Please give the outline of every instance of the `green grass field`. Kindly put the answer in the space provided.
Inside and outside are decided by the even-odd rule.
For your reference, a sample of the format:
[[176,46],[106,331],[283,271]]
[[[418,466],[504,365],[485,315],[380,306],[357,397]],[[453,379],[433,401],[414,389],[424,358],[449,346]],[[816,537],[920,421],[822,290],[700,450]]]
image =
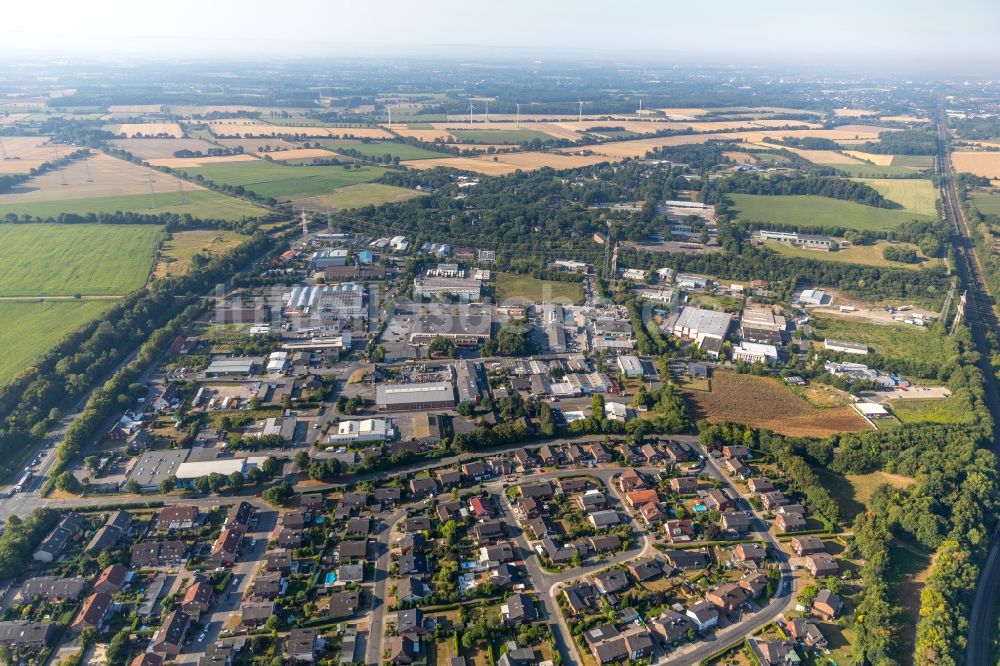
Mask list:
[[5,384],[17,375],[20,371],[29,366],[63,336],[94,319],[114,305],[114,301],[85,301],[36,302],[0,302],[0,316],[5,324],[0,329],[0,347],[5,351],[0,358],[0,384]]
[[376,167],[365,167],[349,170],[339,166],[290,166],[262,160],[248,162],[236,162],[209,164],[201,167],[184,169],[188,174],[199,176],[216,183],[243,187],[261,196],[285,200],[295,198],[327,194],[340,187],[373,180],[384,174],[384,169]]
[[930,169],[934,167],[935,161],[935,157],[930,156],[894,155],[892,162],[892,167],[908,167],[918,169]]
[[379,205],[401,201],[421,196],[422,193],[405,188],[375,183],[361,183],[337,189],[334,193],[294,200],[296,205],[310,209],[330,209],[337,210],[362,207],[369,205]]
[[767,242],[765,246],[783,255],[812,259],[820,261],[826,261],[917,270],[921,268],[942,265],[946,265],[946,260],[939,258],[925,260],[918,264],[908,264],[886,260],[882,254],[883,248],[889,245],[901,246],[915,250],[922,259],[922,254],[917,246],[909,243],[883,241],[879,241],[873,245],[855,245],[833,252],[816,251],[792,246],[778,242]]
[[160,258],[154,272],[157,277],[181,275],[191,270],[194,255],[198,253],[209,256],[218,256],[227,252],[246,240],[249,237],[229,230],[217,229],[200,229],[174,232],[169,240],[164,241],[160,249]]
[[938,198],[937,190],[929,179],[861,179],[861,181],[874,188],[886,198],[903,206],[905,210],[915,213],[930,216],[938,215],[936,205]]
[[202,219],[237,220],[247,217],[257,217],[266,214],[267,210],[243,200],[208,190],[173,192],[156,193],[154,201],[148,194],[85,198],[5,204],[0,204],[0,216],[9,213],[42,217],[54,217],[64,213],[70,213],[83,215],[103,212],[112,213],[117,211],[156,214],[165,213],[188,214]]
[[739,219],[745,221],[794,225],[800,227],[836,227],[863,230],[880,230],[891,229],[914,219],[930,219],[929,216],[916,214],[908,211],[892,210],[867,206],[853,202],[818,196],[781,196],[730,194]]
[[822,467],[812,466],[813,470],[818,476],[821,483],[831,494],[840,507],[842,515],[848,521],[861,512],[868,508],[870,500],[876,488],[881,485],[887,484],[900,489],[914,482],[913,478],[878,471],[867,474],[842,476]]
[[976,191],[971,195],[977,208],[984,214],[1000,215],[1000,190],[995,189],[988,191]]
[[0,224],[0,296],[47,296],[80,294],[87,295],[122,295],[140,288],[146,283],[152,265],[154,253],[165,233],[160,227],[151,225],[47,224]]
[[543,141],[554,140],[553,136],[537,130],[525,129],[513,129],[511,130],[447,130],[458,140],[463,143],[488,144],[516,144],[528,141],[538,140]]
[[579,303],[584,300],[583,287],[581,283],[565,282],[542,280],[529,276],[506,273],[498,273],[496,279],[496,295],[499,302],[517,299],[521,299],[534,302],[550,301]]
[[950,424],[969,423],[972,419],[972,409],[966,396],[956,394],[946,398],[896,400],[891,403],[891,409],[894,415],[902,422],[906,424],[915,423],[933,423]]
[[918,364],[928,368],[939,368],[953,363],[957,354],[957,346],[955,340],[949,336],[936,334],[929,329],[905,324],[887,325],[873,324],[822,314],[813,319],[815,331],[818,336],[850,341],[866,345],[884,357],[902,362]]
[[893,165],[884,166],[869,164],[825,164],[821,165],[839,170],[852,177],[871,178],[876,178],[898,176],[913,176],[919,169],[909,167]]
[[[380,158],[387,154],[402,160],[413,160],[439,158],[449,156],[445,153],[441,153],[406,144],[389,141],[383,142],[373,142],[365,143],[360,141],[344,140],[319,140],[321,146],[335,151],[339,148],[348,148],[357,151],[363,155]],[[313,144],[318,142],[313,140]]]

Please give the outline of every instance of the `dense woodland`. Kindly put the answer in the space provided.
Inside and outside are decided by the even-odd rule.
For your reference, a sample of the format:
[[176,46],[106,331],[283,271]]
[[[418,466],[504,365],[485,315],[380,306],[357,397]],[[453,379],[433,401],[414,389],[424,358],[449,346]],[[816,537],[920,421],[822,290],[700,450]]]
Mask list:
[[937,155],[937,136],[933,128],[915,128],[895,131],[879,132],[879,142],[868,141],[858,145],[855,149],[863,152],[875,154],[907,155]]

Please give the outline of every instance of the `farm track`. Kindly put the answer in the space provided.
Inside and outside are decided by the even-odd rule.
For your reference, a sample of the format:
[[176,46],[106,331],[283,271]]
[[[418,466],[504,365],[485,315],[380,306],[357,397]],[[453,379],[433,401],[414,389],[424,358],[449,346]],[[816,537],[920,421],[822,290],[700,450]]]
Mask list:
[[[943,106],[939,109],[938,124],[938,165],[944,214],[954,228],[953,244],[961,257],[955,268],[959,278],[968,295],[965,311],[968,325],[980,356],[977,363],[984,376],[984,397],[993,421],[993,449],[995,454],[1000,453],[1000,399],[998,395],[997,382],[990,363],[990,347],[984,332],[986,326],[998,331],[998,319],[996,309],[986,286],[981,265],[958,198],[947,138],[947,119]],[[1000,594],[1000,529],[995,527],[992,537],[992,545],[983,566],[970,611],[965,661],[970,666],[989,663],[992,626],[997,599]]]

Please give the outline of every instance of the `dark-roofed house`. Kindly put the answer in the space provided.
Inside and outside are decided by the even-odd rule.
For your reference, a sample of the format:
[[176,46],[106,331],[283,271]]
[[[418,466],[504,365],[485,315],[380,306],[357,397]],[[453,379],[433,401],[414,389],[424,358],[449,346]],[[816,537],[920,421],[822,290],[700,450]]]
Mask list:
[[543,481],[538,483],[528,484],[520,486],[521,498],[527,498],[546,499],[554,496],[554,490],[550,481]]
[[588,520],[594,528],[598,529],[618,525],[621,521],[619,514],[614,510],[605,510],[591,513],[588,516]]
[[462,503],[457,500],[450,500],[438,503],[435,510],[438,517],[441,522],[446,522],[449,520],[457,520],[461,519],[461,515]]
[[617,551],[621,548],[622,544],[620,537],[613,535],[599,535],[588,537],[587,541],[594,552],[601,553]]
[[839,571],[839,565],[834,557],[825,552],[823,553],[815,553],[804,558],[806,567],[814,577],[819,577],[836,575]]
[[349,520],[346,527],[346,532],[348,535],[359,536],[367,536],[371,530],[371,519],[367,517],[356,517]]
[[801,531],[807,528],[807,522],[801,514],[795,513],[779,513],[775,518],[774,523],[778,530],[785,533]]
[[390,656],[389,661],[395,666],[407,666],[413,663],[417,654],[417,648],[419,644],[419,639],[415,640],[407,636],[400,635],[393,638],[390,644]]
[[479,481],[487,475],[487,469],[484,463],[480,461],[472,461],[462,465],[462,473],[468,480]]
[[81,577],[60,578],[55,576],[43,576],[28,579],[22,584],[19,596],[23,601],[29,601],[39,598],[51,601],[76,600],[88,586],[86,580]]
[[735,583],[725,583],[706,593],[705,597],[708,602],[711,603],[722,612],[729,614],[733,612],[747,600],[747,591],[742,587]]
[[515,552],[510,543],[506,542],[501,542],[496,544],[481,547],[479,561],[489,566],[513,561],[515,558]]
[[400,550],[401,554],[406,554],[412,551],[421,551],[425,549],[426,544],[426,540],[423,532],[406,533],[398,542],[398,546]]
[[530,624],[539,618],[533,602],[527,595],[516,593],[507,598],[505,602],[500,607],[501,619],[504,624],[508,626],[523,624]]
[[546,517],[535,517],[533,518],[529,518],[524,521],[525,526],[531,531],[529,537],[538,540],[542,539],[549,535],[552,530],[552,528]]
[[190,623],[190,617],[182,611],[176,610],[168,615],[154,635],[150,646],[152,652],[169,656],[177,656],[180,652],[184,642],[184,638]]
[[218,566],[226,566],[234,564],[238,558],[240,547],[243,541],[244,533],[244,528],[237,524],[231,527],[226,527],[222,529],[211,547],[211,551],[210,561]]
[[196,506],[180,505],[174,505],[163,508],[158,515],[156,525],[157,531],[182,530],[190,529],[196,524],[198,517],[198,510]]
[[622,661],[634,661],[646,658],[653,653],[653,641],[648,631],[642,626],[633,625],[620,632],[612,625],[604,625],[584,632],[585,639],[595,660],[601,664]]
[[747,483],[749,488],[752,493],[757,494],[774,491],[774,487],[773,483],[770,479],[763,477],[756,477],[748,479]]
[[187,555],[187,543],[179,540],[170,540],[172,541],[144,542],[133,545],[131,551],[131,561],[133,568],[145,568],[171,565],[180,563]]
[[643,582],[654,579],[663,573],[663,564],[660,560],[653,558],[654,559],[640,560],[635,561],[628,566],[629,571],[639,582]]
[[685,495],[692,494],[698,491],[698,481],[697,477],[687,476],[672,478],[670,481],[671,490],[676,494]]
[[341,560],[362,560],[366,558],[367,554],[367,541],[362,540],[360,541],[343,541],[338,547],[338,555]]
[[578,554],[578,550],[571,545],[559,545],[550,537],[544,537],[542,540],[542,545],[550,559],[555,564],[560,564],[570,562],[574,556]]
[[704,568],[709,563],[706,554],[698,551],[684,550],[671,550],[662,552],[667,561],[672,567],[682,570],[690,570]]
[[424,615],[422,609],[409,609],[397,612],[396,619],[397,633],[402,634],[421,634],[425,632],[424,619]]
[[712,488],[705,495],[704,502],[709,508],[720,511],[726,511],[735,507],[732,500],[722,489]]
[[816,536],[808,535],[806,536],[798,536],[791,539],[790,543],[795,553],[800,556],[810,555],[816,553],[826,552],[825,543]]
[[373,494],[376,501],[384,505],[391,504],[395,504],[399,502],[402,496],[401,488],[391,487],[389,488],[380,488],[375,490]]
[[778,640],[769,640],[749,639],[747,644],[756,661],[763,666],[783,666],[802,663],[795,650],[793,644]]
[[594,576],[594,584],[602,594],[613,594],[627,589],[631,584],[627,576],[623,570],[615,569],[611,569]]
[[652,619],[649,624],[654,637],[660,642],[661,646],[665,648],[671,644],[686,639],[687,633],[692,626],[691,620],[686,616],[673,610],[667,609],[657,617]]
[[211,584],[204,580],[201,580],[188,587],[180,603],[181,610],[182,610],[193,618],[198,618],[203,613],[207,612],[211,606],[214,600],[214,589]]
[[0,623],[0,643],[15,648],[42,648],[49,644],[55,633],[57,625],[53,622],[4,621]]
[[102,591],[110,594],[114,594],[121,590],[125,584],[128,577],[128,571],[126,567],[120,564],[114,564],[108,566],[102,571],[94,585],[93,591],[97,592]]
[[397,563],[398,571],[399,575],[424,574],[428,572],[427,562],[424,553],[410,552],[401,556]]
[[274,613],[274,601],[261,601],[259,602],[249,602],[241,604],[241,624],[245,626],[258,626],[264,624]]
[[442,488],[448,488],[458,486],[462,480],[462,476],[460,472],[455,470],[442,470],[437,473],[437,480],[440,484]]
[[[136,656],[130,663],[129,666],[163,666],[164,661],[163,657],[151,652],[147,652]],[[206,666],[215,666],[215,664],[210,663]],[[202,666],[202,661],[199,661],[199,666]]]
[[103,592],[96,592],[88,596],[84,601],[82,607],[69,627],[75,632],[79,632],[88,627],[98,628],[102,626],[107,618],[113,602],[111,595]]
[[409,533],[429,531],[432,526],[431,518],[427,516],[415,516],[413,517],[407,518],[405,525],[405,531]]
[[78,514],[69,512],[43,540],[33,554],[33,558],[37,561],[48,563],[58,558],[64,551],[70,542],[83,527],[85,523],[84,519]]
[[596,605],[598,598],[598,591],[594,586],[588,583],[578,583],[563,588],[563,595],[571,611],[575,613],[579,613],[584,611],[591,607]]
[[283,549],[277,549],[266,554],[265,570],[269,572],[279,572],[285,574],[290,573],[292,568],[292,560],[290,551]]
[[426,585],[418,579],[411,576],[403,576],[396,584],[396,597],[399,601],[409,603],[414,603],[427,595],[428,591]]
[[766,574],[762,573],[757,573],[746,576],[737,582],[743,589],[747,591],[750,597],[755,598],[759,597],[768,587],[768,578]]
[[474,526],[474,532],[477,543],[481,545],[486,544],[505,538],[505,535],[502,522],[495,520],[478,523]]
[[419,478],[411,479],[409,483],[409,488],[412,495],[416,497],[432,495],[438,493],[438,485],[435,479],[428,477],[421,477]]
[[767,551],[766,547],[759,543],[744,543],[736,546],[734,552],[737,560],[741,562],[750,561],[757,563],[763,562],[767,557]]
[[842,611],[844,604],[841,598],[835,593],[825,588],[818,593],[813,602],[811,610],[812,615],[826,621],[831,621],[838,617]]
[[297,628],[291,630],[285,641],[284,650],[284,655],[287,662],[292,664],[301,663],[311,663],[315,660],[316,652],[318,645],[318,633],[316,629],[308,628]]
[[751,519],[743,512],[739,511],[727,511],[721,514],[720,523],[722,529],[738,534],[743,534],[749,531],[751,523]]
[[280,573],[264,573],[259,575],[254,579],[253,586],[253,597],[258,599],[269,600],[273,600],[281,593],[283,577]]
[[815,621],[807,618],[794,618],[788,625],[788,631],[791,636],[802,644],[812,648],[823,648],[827,647],[827,640],[818,626]]
[[85,549],[89,553],[97,553],[109,550],[115,547],[123,534],[118,528],[112,526],[104,525],[98,529]]
[[703,632],[717,625],[718,624],[719,612],[717,608],[706,600],[700,600],[686,610],[686,616],[692,620],[692,622],[699,632]]
[[328,608],[330,617],[335,618],[349,617],[354,615],[357,611],[360,605],[360,593],[355,590],[353,591],[339,592],[331,595]]

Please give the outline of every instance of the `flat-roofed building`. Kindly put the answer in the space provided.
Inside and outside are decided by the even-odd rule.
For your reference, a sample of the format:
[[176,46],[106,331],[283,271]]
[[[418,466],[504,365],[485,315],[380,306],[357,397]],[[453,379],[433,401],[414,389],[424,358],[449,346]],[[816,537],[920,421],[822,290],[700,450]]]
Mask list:
[[341,421],[337,426],[337,431],[328,436],[331,443],[354,442],[383,441],[392,439],[394,435],[394,427],[391,419],[363,419],[359,420],[349,420]]
[[633,355],[625,355],[617,357],[617,364],[623,375],[627,378],[643,377],[644,373],[643,367],[639,358]]
[[479,280],[466,278],[414,277],[413,295],[414,299],[430,299],[435,300],[445,295],[452,297],[462,302],[469,302],[479,300],[481,296],[481,290],[482,284]]
[[750,364],[755,363],[765,363],[769,364],[777,361],[778,357],[778,353],[776,347],[772,345],[742,341],[733,348],[733,360]]
[[455,405],[455,392],[450,382],[433,382],[431,383],[421,383],[394,385],[379,385],[376,390],[376,403],[379,411],[408,411],[432,409],[452,409]]
[[729,313],[703,309],[687,306],[682,311],[672,327],[673,334],[679,337],[693,339],[700,344],[706,339],[725,340],[733,319]]
[[409,341],[409,345],[426,345],[438,337],[445,337],[452,341],[456,347],[469,348],[477,348],[486,342],[491,336],[494,313],[491,305],[466,305],[448,306],[441,304],[414,305]]
[[456,386],[458,394],[458,401],[478,404],[482,396],[482,392],[479,377],[479,368],[478,364],[472,361],[460,361],[455,365],[456,381]]
[[240,357],[236,358],[214,358],[204,373],[206,377],[216,377],[230,375],[250,375],[257,374],[262,366],[264,359],[261,357]]
[[858,355],[867,355],[869,352],[868,346],[862,344],[827,338],[824,341],[824,346],[827,350]]

